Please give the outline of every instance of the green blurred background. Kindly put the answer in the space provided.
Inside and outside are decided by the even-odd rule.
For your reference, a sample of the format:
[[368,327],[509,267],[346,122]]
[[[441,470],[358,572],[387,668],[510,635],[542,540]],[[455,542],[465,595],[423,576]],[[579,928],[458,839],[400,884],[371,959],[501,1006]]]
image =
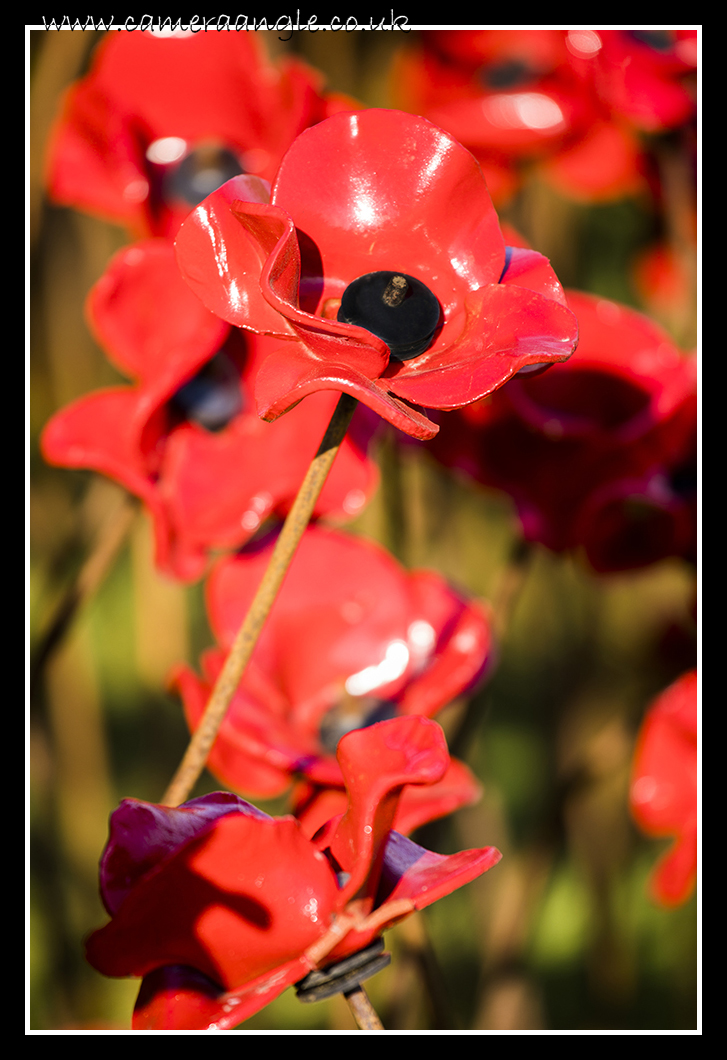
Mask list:
[[[440,852],[494,844],[504,853],[501,864],[481,878],[386,935],[394,962],[367,987],[388,1029],[533,1030],[690,1030],[698,1019],[698,912],[696,898],[677,910],[658,909],[645,897],[648,874],[666,844],[643,839],[630,821],[627,806],[630,762],[635,734],[650,699],[696,661],[695,572],[676,559],[634,574],[596,577],[577,556],[556,556],[538,547],[515,569],[511,562],[518,529],[511,501],[452,477],[429,458],[425,447],[401,446],[384,430],[377,450],[386,484],[350,530],[382,541],[406,565],[435,567],[467,592],[498,601],[507,614],[496,668],[461,725],[466,704],[455,704],[439,719],[485,786],[482,802],[424,830],[415,838]],[[165,690],[166,673],[179,660],[195,661],[210,641],[200,586],[183,587],[161,578],[153,569],[149,521],[138,511],[127,538],[95,596],[84,604],[45,668],[30,707],[30,1025],[31,1029],[127,1029],[139,981],[106,980],[83,962],[82,938],[107,918],[97,894],[97,861],[106,839],[108,814],[123,796],[158,801],[185,747],[187,735],[179,702]],[[91,473],[50,468],[38,454],[38,434],[51,413],[79,395],[121,379],[89,335],[83,319],[83,301],[114,251],[129,241],[122,230],[46,202],[42,180],[44,144],[63,89],[85,71],[100,34],[31,32],[30,165],[31,236],[30,639],[32,652],[108,521],[118,518],[124,492]],[[517,226],[534,247],[550,257],[561,282],[643,308],[631,279],[633,262],[653,238],[658,224],[650,202],[634,200],[598,207],[571,204],[532,178],[502,216]],[[266,33],[271,53],[295,50],[327,75],[328,85],[373,106],[390,105],[389,67],[404,33],[296,34],[287,44]],[[355,1026],[343,999],[303,1006],[290,990],[244,1025],[244,1029],[347,1029]],[[695,315],[668,318],[661,319],[686,349],[696,340]],[[220,787],[205,773],[194,794]],[[282,801],[263,805],[268,812],[286,812]]]

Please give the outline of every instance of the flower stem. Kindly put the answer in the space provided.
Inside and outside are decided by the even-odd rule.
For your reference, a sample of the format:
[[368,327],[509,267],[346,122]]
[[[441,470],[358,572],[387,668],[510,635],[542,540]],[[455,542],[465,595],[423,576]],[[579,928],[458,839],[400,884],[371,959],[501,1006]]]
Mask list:
[[361,985],[358,985],[350,991],[344,993],[345,998],[360,1029],[367,1030],[384,1030],[383,1026],[365,991]]
[[125,540],[138,509],[135,499],[124,495],[108,516],[98,535],[97,541],[75,580],[62,599],[49,623],[31,662],[30,673],[30,697],[34,700],[46,663],[65,635],[82,603],[93,596],[105,577]]
[[268,567],[215,685],[201,721],[192,738],[178,769],[162,799],[162,805],[177,806],[188,797],[204,767],[218,731],[299,543],[311,518],[315,505],[349,425],[357,404],[356,399],[344,393],[340,398],[317,453],[312,462],[280,533]]
[[[525,585],[532,564],[533,552],[532,545],[516,533],[511,542],[510,553],[492,593],[492,621],[496,642],[501,645],[504,641],[509,628],[514,610]],[[483,696],[481,691],[470,698],[466,709],[455,730],[448,734],[449,751],[452,756],[466,759],[470,744],[483,713]]]

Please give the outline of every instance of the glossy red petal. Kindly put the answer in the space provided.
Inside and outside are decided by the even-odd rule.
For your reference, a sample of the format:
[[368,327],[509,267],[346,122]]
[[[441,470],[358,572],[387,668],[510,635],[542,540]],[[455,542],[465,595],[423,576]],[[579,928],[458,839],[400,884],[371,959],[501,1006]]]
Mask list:
[[482,786],[465,764],[456,759],[450,759],[447,769],[441,779],[430,785],[407,785],[403,790],[396,811],[393,824],[394,832],[408,835],[429,822],[448,815],[463,807],[476,803],[482,795]]
[[504,260],[504,245],[495,213],[479,168],[470,154],[440,128],[400,112],[374,109],[354,115],[339,115],[301,135],[286,154],[273,186],[271,201],[294,217],[296,227],[313,240],[320,254],[323,270],[323,298],[340,297],[345,287],[358,276],[381,269],[401,269],[425,282],[439,299],[446,317],[465,291],[498,280]]
[[444,776],[449,763],[449,757],[441,728],[424,717],[397,718],[355,731],[343,737],[338,746],[337,756],[349,797],[349,807],[330,837],[330,849],[337,862],[351,876],[343,889],[342,900],[359,895],[373,899],[378,883],[383,848],[392,827],[402,788],[407,784],[434,784]]
[[130,892],[144,877],[219,818],[235,812],[263,820],[271,820],[266,814],[233,794],[218,792],[189,801],[183,807],[171,807],[146,803],[135,799],[124,799],[110,817],[109,837],[100,862],[100,879],[101,897],[109,913],[113,915]]
[[500,284],[486,287],[469,296],[467,324],[464,331],[453,346],[446,350],[423,355],[415,362],[407,362],[397,370],[388,369],[388,382],[392,391],[399,396],[427,407],[445,409],[457,408],[480,399],[499,387],[518,371],[528,365],[567,360],[577,343],[577,322],[571,311],[553,300],[521,287]]
[[321,389],[347,393],[363,402],[395,427],[416,438],[427,440],[435,435],[440,428],[421,411],[408,405],[389,392],[386,382],[369,378],[347,365],[314,360],[305,346],[291,344],[281,348],[267,358],[256,378],[255,393],[258,412],[265,420],[274,421],[305,397]]
[[[305,660],[315,671],[324,665],[318,656],[327,640],[343,642],[335,647],[339,670],[324,670],[326,683],[334,671],[348,676],[383,653],[390,640],[404,633],[408,624],[411,605],[406,577],[399,564],[378,544],[315,525],[308,528],[271,612],[269,622],[258,643],[264,657],[280,659],[285,650],[296,649],[297,637],[304,638],[295,664],[290,667],[291,690],[298,696],[304,691],[297,683],[311,680],[299,676],[300,664]],[[207,587],[208,607],[214,631],[224,646],[230,645],[267,565],[274,541],[270,538],[256,547],[249,547],[239,558],[219,564],[212,572]],[[311,596],[315,594],[313,609],[317,621],[311,621]],[[296,625],[296,643],[292,643],[289,633]]]
[[[195,424],[185,424],[171,432],[165,448],[159,487],[176,540],[176,549],[196,551],[204,558],[211,542],[218,548],[235,548],[246,542],[272,512],[286,512],[296,495],[338,399],[332,394],[320,393],[272,427],[247,410],[233,419],[223,431],[211,432]],[[378,482],[376,467],[363,450],[356,447],[353,435],[344,442],[314,510],[314,514],[354,515],[363,508]]]
[[514,245],[507,247],[506,264],[500,280],[501,284],[524,287],[562,304],[567,305],[566,296],[548,259],[536,251],[526,247]]
[[220,818],[143,879],[130,891],[111,922],[88,938],[87,955],[94,967],[108,975],[144,975],[169,963],[193,966],[227,989],[236,988],[300,956],[305,949],[324,934],[338,895],[335,878],[325,858],[312,848],[293,819],[263,820],[235,814]]
[[[240,176],[230,180],[193,210],[179,230],[174,243],[181,274],[205,306],[218,316],[237,326],[281,337],[295,337],[292,328],[265,300],[259,280],[266,258],[280,242],[295,255],[297,246],[291,220],[279,209],[268,205],[268,187],[257,178]],[[241,208],[235,213],[232,208],[237,201]]]
[[196,970],[182,965],[167,965],[144,977],[133,1015],[132,1030],[225,1030],[232,1029],[274,1000],[290,985],[305,976],[312,966],[303,958],[296,958],[238,988],[227,991]]
[[[259,798],[272,798],[283,794],[290,785],[290,770],[299,757],[299,750],[292,754],[282,749],[290,742],[287,731],[280,732],[269,712],[262,711],[254,700],[238,689],[208,759],[208,769],[224,783],[238,791],[245,791]],[[218,654],[214,667],[209,667],[211,680],[202,680],[187,667],[177,667],[170,677],[170,686],[179,692],[183,702],[186,721],[191,732],[197,729],[212,692],[212,679],[218,675],[223,661]]]
[[452,855],[441,855],[425,850],[412,841],[392,831],[386,845],[381,876],[378,903],[384,907],[401,899],[410,899],[417,909],[424,908],[479,876],[501,860],[502,854],[494,847],[463,851]]
[[468,691],[482,676],[487,665],[492,661],[493,643],[490,609],[477,602],[460,602],[458,607],[452,590],[437,576],[425,571],[411,573],[410,584],[416,601],[415,613],[422,616],[410,633],[412,641],[428,632],[421,624],[429,624],[436,637],[436,651],[415,665],[414,675],[399,698],[399,707],[402,713],[412,713],[431,716],[458,696]]
[[[407,835],[425,824],[454,812],[462,807],[476,802],[481,795],[482,788],[467,766],[453,758],[442,779],[430,785],[422,786],[409,784],[403,789],[396,810],[393,825],[395,832]],[[346,813],[348,798],[344,790],[332,787],[321,787],[304,783],[298,785],[294,792],[294,812],[306,835],[312,838],[320,828],[333,818]]]

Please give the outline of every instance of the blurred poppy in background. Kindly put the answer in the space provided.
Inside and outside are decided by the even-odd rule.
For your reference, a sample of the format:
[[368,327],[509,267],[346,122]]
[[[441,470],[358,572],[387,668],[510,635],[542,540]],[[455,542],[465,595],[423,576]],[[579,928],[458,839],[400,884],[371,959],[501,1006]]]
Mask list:
[[[480,682],[494,650],[487,607],[454,591],[440,575],[430,571],[406,571],[378,545],[319,526],[309,526],[212,749],[208,765],[212,773],[232,789],[265,798],[281,794],[300,778],[295,791],[296,812],[311,835],[327,817],[342,809],[343,778],[334,756],[343,734],[401,714],[433,715]],[[172,680],[182,695],[189,727],[196,730],[215,681],[269,561],[275,538],[270,534],[214,568],[207,585],[208,613],[220,647],[204,653],[202,679],[186,666],[177,669]],[[476,800],[481,788],[463,764],[453,761],[442,782],[424,790],[407,791],[400,804],[396,830],[408,833],[425,822]]]
[[590,294],[568,291],[568,304],[579,320],[579,347],[570,361],[536,377],[514,379],[489,399],[442,418],[439,435],[428,446],[437,458],[486,485],[505,490],[515,499],[525,538],[557,551],[582,546],[593,568],[604,572],[639,568],[672,555],[694,560],[696,545],[696,359],[681,352],[663,329],[636,311]]
[[394,66],[392,86],[398,107],[423,115],[452,134],[478,158],[496,204],[508,200],[520,186],[525,166],[531,166],[565,196],[586,201],[607,201],[647,189],[648,166],[639,133],[669,130],[689,120],[695,113],[694,91],[684,82],[696,67],[696,31],[508,30],[422,31],[415,46],[401,51]]
[[[143,500],[154,522],[157,564],[161,570],[185,581],[202,576],[211,549],[230,549],[243,545],[272,513],[284,514],[295,497],[335,404],[334,394],[320,394],[277,424],[262,423],[252,406],[251,385],[260,360],[270,351],[271,339],[240,331],[210,314],[181,279],[170,242],[152,239],[125,249],[116,256],[90,294],[87,306],[90,324],[114,365],[135,380],[135,385],[109,388],[85,396],[54,415],[44,430],[41,444],[46,459],[57,465],[95,469],[115,479]],[[358,514],[378,483],[378,471],[366,452],[377,421],[359,411],[315,510],[344,520]]]
[[190,209],[232,176],[246,172],[271,180],[287,148],[301,131],[340,110],[358,106],[344,96],[324,93],[322,75],[293,56],[272,63],[258,33],[230,32],[161,35],[153,32],[109,32],[95,54],[91,71],[69,89],[48,145],[48,192],[53,200],[125,225],[136,238],[152,235],[173,236]]
[[697,868],[697,721],[697,671],[691,671],[681,677],[655,699],[648,709],[639,733],[633,760],[630,799],[631,812],[641,831],[652,837],[673,837],[673,843],[659,861],[652,875],[649,890],[658,903],[669,907],[685,903],[694,890]]

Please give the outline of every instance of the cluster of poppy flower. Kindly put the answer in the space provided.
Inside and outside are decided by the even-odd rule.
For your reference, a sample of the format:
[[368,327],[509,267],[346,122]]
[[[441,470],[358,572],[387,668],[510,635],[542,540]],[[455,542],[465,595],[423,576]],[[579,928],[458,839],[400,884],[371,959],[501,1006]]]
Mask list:
[[516,503],[525,538],[557,551],[581,548],[594,569],[604,573],[642,568],[672,555],[696,563],[696,461],[697,427],[696,361],[679,350],[663,329],[634,310],[586,293],[567,291],[567,299],[579,322],[579,347],[571,359],[541,375],[516,379],[496,394],[448,416],[430,447],[437,459],[485,485],[509,492]]
[[695,113],[693,81],[697,63],[697,34],[695,30],[489,30],[473,31],[433,31],[421,34],[418,45],[399,54],[394,76],[394,88],[400,107],[423,115],[452,134],[478,157],[496,203],[513,194],[522,180],[523,167],[529,165],[567,196],[587,201],[615,199],[643,188],[649,176],[642,134],[669,131],[687,123]]
[[[508,202],[534,175],[571,201],[601,204],[636,194],[650,197],[660,233],[634,264],[634,280],[651,311],[668,317],[693,297],[679,240],[696,244],[696,202],[679,204],[690,216],[679,221],[679,239],[674,242],[674,223],[662,215],[665,190],[660,156],[670,139],[678,138],[687,156],[695,156],[697,30],[594,30],[487,30],[471,31],[427,31],[397,56],[392,85],[396,105],[424,116],[451,133],[478,158],[497,207]],[[673,172],[665,183],[674,184]]]
[[[342,521],[360,512],[378,482],[368,448],[380,416],[478,480],[513,492],[527,537],[558,550],[582,545],[596,570],[625,570],[670,555],[693,555],[693,489],[686,476],[695,429],[693,363],[651,322],[610,302],[563,290],[546,258],[525,246],[506,246],[476,154],[486,138],[464,136],[473,97],[455,76],[447,48],[480,47],[459,34],[442,35],[405,75],[409,87],[428,85],[432,95],[411,108],[438,122],[392,110],[364,110],[350,100],[324,93],[316,75],[299,62],[270,64],[252,35],[214,34],[165,38],[139,32],[107,35],[88,75],[69,93],[49,151],[49,189],[56,200],[111,217],[143,239],[119,253],[89,296],[88,317],[102,347],[133,383],[85,396],[50,420],[41,443],[50,463],[101,470],[141,497],[154,521],[158,567],[182,581],[202,577],[214,550],[241,550],[215,564],[207,584],[209,618],[220,646],[203,657],[203,678],[181,665],[173,676],[193,730],[265,568],[276,529],[260,537],[262,523],[287,511],[340,391],[362,402],[314,514]],[[475,800],[480,787],[465,765],[449,760],[440,728],[428,718],[481,681],[493,652],[488,610],[428,571],[406,572],[382,549],[315,523],[308,530],[214,745],[208,767],[230,789],[265,798],[292,789],[296,819],[274,820],[233,794],[216,794],[172,808],[125,800],[115,813],[101,871],[102,896],[113,920],[88,941],[89,960],[105,974],[144,976],[134,1027],[233,1027],[309,972],[365,949],[387,926],[483,873],[500,858],[492,847],[442,858],[404,838],[413,828]],[[588,44],[547,32],[526,71],[582,100]],[[590,152],[589,135],[613,137],[600,100],[598,122],[558,99],[563,123],[556,138],[562,152]],[[623,144],[623,114],[649,127],[627,84],[608,103]],[[644,45],[606,34],[592,85],[604,83],[622,48]],[[518,158],[524,135],[495,143],[500,157]],[[685,48],[676,45],[670,74],[689,68]],[[528,146],[555,143],[555,132],[541,125]],[[493,128],[503,102],[482,108]]]

